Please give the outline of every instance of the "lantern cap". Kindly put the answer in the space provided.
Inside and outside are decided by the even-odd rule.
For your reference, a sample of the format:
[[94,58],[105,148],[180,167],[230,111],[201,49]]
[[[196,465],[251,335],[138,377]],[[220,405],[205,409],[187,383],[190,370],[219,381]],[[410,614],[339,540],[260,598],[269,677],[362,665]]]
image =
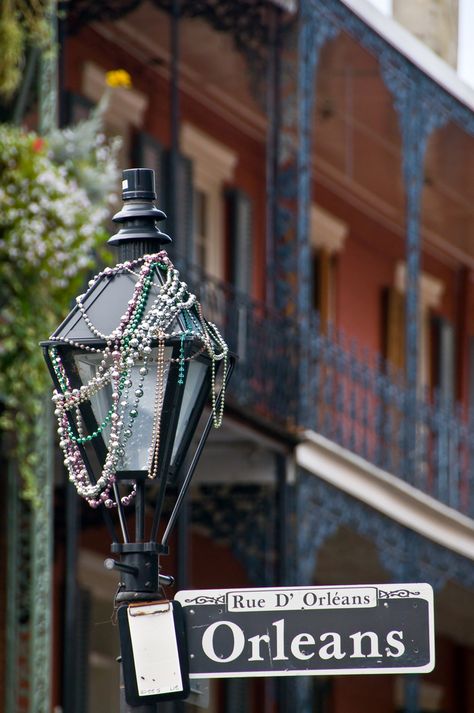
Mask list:
[[125,201],[133,199],[155,200],[157,197],[155,187],[155,175],[153,169],[143,168],[132,168],[123,171],[122,190],[122,199]]

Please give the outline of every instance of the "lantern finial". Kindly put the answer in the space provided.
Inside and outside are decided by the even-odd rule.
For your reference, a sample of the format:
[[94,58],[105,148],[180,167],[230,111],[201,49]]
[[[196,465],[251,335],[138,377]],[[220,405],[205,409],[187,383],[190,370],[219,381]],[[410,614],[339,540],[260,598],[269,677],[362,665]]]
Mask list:
[[124,260],[137,258],[144,254],[157,252],[160,246],[171,242],[171,238],[158,228],[157,222],[166,219],[166,214],[155,206],[153,202],[156,197],[155,186],[155,174],[152,169],[144,168],[134,168],[123,171],[122,190],[122,196],[124,203],[121,211],[114,215],[113,221],[120,224],[120,230],[108,240],[108,244],[119,247],[119,259]]

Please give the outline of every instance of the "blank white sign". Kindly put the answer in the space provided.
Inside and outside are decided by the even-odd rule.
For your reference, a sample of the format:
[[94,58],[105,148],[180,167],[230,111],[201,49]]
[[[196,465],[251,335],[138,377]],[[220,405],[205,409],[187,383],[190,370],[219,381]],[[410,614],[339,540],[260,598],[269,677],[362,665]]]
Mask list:
[[138,696],[146,696],[160,694],[175,693],[183,690],[182,676],[173,613],[172,602],[165,602],[143,605],[128,606],[128,619],[136,676]]

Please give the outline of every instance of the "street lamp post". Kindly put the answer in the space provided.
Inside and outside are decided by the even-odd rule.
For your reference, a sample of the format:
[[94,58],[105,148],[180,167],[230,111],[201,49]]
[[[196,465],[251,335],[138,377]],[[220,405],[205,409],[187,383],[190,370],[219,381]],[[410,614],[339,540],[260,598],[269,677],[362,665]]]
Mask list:
[[[120,606],[162,599],[162,586],[172,584],[173,578],[160,573],[160,556],[168,553],[168,541],[210,429],[222,422],[225,389],[235,361],[215,325],[204,319],[199,303],[182,280],[162,247],[172,240],[156,226],[166,215],[155,207],[154,171],[140,168],[123,172],[123,209],[113,217],[120,229],[108,242],[118,248],[120,262],[113,268],[106,268],[90,282],[86,293],[76,298],[76,305],[48,341],[42,344],[55,389],[53,398],[61,448],[69,475],[78,492],[94,508],[101,508],[111,540],[112,558],[106,559],[106,567],[120,571],[120,584],[115,605]],[[168,484],[181,485],[162,537],[160,523]],[[155,703],[132,708],[143,713],[154,710]],[[190,461],[187,455],[197,434],[199,441]],[[203,425],[203,413],[208,402],[211,410]],[[146,516],[153,500],[153,513]],[[127,710],[127,704],[122,700],[122,710]]]

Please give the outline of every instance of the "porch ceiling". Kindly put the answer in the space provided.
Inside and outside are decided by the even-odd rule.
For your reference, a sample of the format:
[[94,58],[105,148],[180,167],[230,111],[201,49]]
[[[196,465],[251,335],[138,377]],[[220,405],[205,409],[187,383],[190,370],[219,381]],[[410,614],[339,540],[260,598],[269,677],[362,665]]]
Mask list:
[[[339,197],[400,235],[404,237],[404,186],[402,176],[402,148],[398,121],[391,94],[382,81],[377,59],[343,32],[323,48],[320,61],[314,120],[313,167],[317,179]],[[427,152],[423,201],[423,236],[430,249],[445,259],[474,266],[474,139],[453,124],[432,135]],[[242,54],[238,52],[231,34],[215,31],[205,20],[184,18],[180,22],[181,86],[185,92],[254,138],[264,142],[267,124],[263,107],[264,97],[256,99],[250,88],[249,68]],[[150,2],[144,2],[124,19],[98,26],[98,30],[165,76],[169,76],[170,56],[170,19],[168,14],[159,10]]]
[[[316,110],[313,126],[315,139],[314,168],[319,179],[348,201],[366,209],[403,236],[405,198],[402,174],[402,146],[397,113],[394,109],[392,96],[382,80],[377,59],[343,32],[339,37],[325,46],[322,51],[318,80]],[[474,263],[474,139],[453,124],[434,133],[429,142],[425,166],[422,226],[424,239],[431,249],[458,262]]]
[[[234,40],[230,33],[215,31],[206,20],[198,18],[182,18],[180,22],[180,85],[184,92],[255,138],[265,138],[266,120],[263,110],[251,93],[248,67],[244,56],[236,49]],[[156,8],[151,2],[145,1],[138,8],[123,19],[95,26],[99,32],[107,34],[111,40],[119,45],[146,64],[153,67],[159,75],[169,78],[171,61],[170,29],[170,14]]]
[[393,109],[391,96],[381,79],[377,60],[343,33],[335,40],[327,44],[322,51],[317,82],[316,107],[313,124],[314,146],[314,167],[318,178],[350,202],[357,201],[392,223],[402,225],[404,200],[401,166],[401,143],[396,114]]

